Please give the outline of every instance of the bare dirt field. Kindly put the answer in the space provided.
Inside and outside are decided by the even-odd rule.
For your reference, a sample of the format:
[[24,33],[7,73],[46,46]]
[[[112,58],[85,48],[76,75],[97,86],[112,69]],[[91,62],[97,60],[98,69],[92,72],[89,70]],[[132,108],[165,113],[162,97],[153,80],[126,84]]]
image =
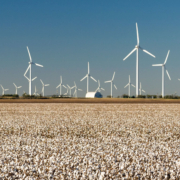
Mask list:
[[77,179],[92,180],[97,179],[101,180],[118,179],[180,179],[180,104],[110,104],[106,104],[50,103],[0,103],[0,179],[52,179]]
[[140,99],[134,98],[136,99],[116,98],[95,98],[91,99],[83,98],[61,98],[57,99],[0,99],[0,103],[106,103],[131,103],[129,104],[136,103],[180,103],[180,99],[146,99],[138,98]]

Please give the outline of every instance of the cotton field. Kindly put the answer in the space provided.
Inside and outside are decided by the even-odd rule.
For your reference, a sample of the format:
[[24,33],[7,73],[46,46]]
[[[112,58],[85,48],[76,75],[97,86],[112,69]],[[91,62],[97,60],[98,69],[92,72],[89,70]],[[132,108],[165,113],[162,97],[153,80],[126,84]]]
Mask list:
[[0,179],[53,179],[77,179],[92,180],[97,179],[101,180],[110,179],[179,179],[180,175],[180,105],[176,104],[0,104]]

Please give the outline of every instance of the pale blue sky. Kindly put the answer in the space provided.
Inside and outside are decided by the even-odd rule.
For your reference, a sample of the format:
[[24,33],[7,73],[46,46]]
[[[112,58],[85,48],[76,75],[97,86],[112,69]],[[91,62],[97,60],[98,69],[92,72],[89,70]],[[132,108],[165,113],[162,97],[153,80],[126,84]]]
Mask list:
[[[161,67],[152,67],[152,64],[158,63],[163,63],[169,49],[170,53],[167,63],[167,68],[172,79],[170,82],[165,74],[165,94],[171,94],[176,91],[180,96],[180,81],[176,80],[180,77],[179,69],[180,65],[180,42],[180,20],[179,1],[162,0],[156,1],[146,1],[140,0],[134,1],[130,0],[122,1],[108,1],[102,0],[97,1],[69,0],[63,1],[55,0],[51,1],[41,0],[36,1],[30,0],[9,0],[0,2],[0,59],[1,63],[0,70],[0,82],[4,87],[11,89],[6,93],[14,93],[15,89],[12,82],[24,86],[17,92],[22,95],[23,91],[28,92],[28,82],[23,75],[28,65],[29,59],[26,47],[29,46],[33,61],[45,66],[42,68],[33,66],[33,76],[39,77],[32,83],[33,91],[35,84],[40,92],[41,86],[40,79],[51,85],[45,89],[45,94],[56,94],[56,87],[59,83],[61,74],[63,77],[63,83],[72,86],[74,81],[84,92],[78,92],[78,96],[84,96],[86,92],[86,81],[80,82],[87,72],[87,62],[89,61],[92,76],[101,82],[101,86],[106,90],[102,95],[106,96],[110,94],[110,84],[104,84],[104,81],[111,79],[114,71],[116,71],[115,82],[118,90],[113,89],[113,95],[116,96],[128,93],[128,89],[123,87],[128,83],[128,76],[131,75],[132,83],[135,84],[135,69],[136,59],[135,53],[125,61],[122,59],[136,46],[136,32],[135,23],[138,22],[140,41],[140,45],[156,56],[155,59],[143,52],[139,52],[139,81],[142,82],[143,89],[149,94],[161,94],[161,86],[162,76]],[[90,91],[94,91],[97,87],[97,83],[90,80]],[[135,90],[133,87],[131,93],[135,95]]]

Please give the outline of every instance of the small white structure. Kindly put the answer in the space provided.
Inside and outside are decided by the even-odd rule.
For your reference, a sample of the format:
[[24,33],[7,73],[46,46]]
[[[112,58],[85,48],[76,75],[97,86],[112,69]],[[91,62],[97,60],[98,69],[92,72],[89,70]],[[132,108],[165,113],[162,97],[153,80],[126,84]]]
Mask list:
[[99,92],[90,92],[86,93],[86,96],[84,97],[89,98],[102,98],[103,97],[101,93]]

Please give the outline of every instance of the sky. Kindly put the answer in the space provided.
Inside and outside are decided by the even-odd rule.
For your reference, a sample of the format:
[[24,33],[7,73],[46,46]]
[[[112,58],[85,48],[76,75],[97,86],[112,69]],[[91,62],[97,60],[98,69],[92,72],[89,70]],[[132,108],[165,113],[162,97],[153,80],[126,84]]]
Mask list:
[[[35,84],[40,94],[42,86],[40,79],[46,84],[50,84],[50,86],[45,88],[45,95],[52,95],[58,93],[56,88],[60,81],[60,75],[62,76],[64,85],[74,86],[74,80],[78,87],[84,91],[78,91],[78,97],[84,97],[86,93],[87,81],[79,82],[87,73],[87,63],[90,62],[90,74],[97,80],[101,81],[101,87],[105,89],[102,93],[104,97],[110,94],[110,83],[105,84],[104,81],[111,80],[113,73],[116,72],[114,82],[118,89],[113,89],[113,96],[116,97],[128,93],[128,88],[123,88],[128,82],[128,76],[131,75],[131,81],[135,86],[136,74],[136,52],[123,62],[123,58],[134,48],[137,43],[136,32],[136,21],[138,23],[140,46],[156,56],[156,59],[139,50],[139,80],[142,84],[142,88],[146,91],[146,94],[161,94],[162,84],[162,67],[152,67],[152,64],[162,64],[169,49],[170,52],[166,67],[171,77],[171,82],[165,73],[165,94],[174,94],[175,92],[180,96],[180,81],[177,80],[180,76],[179,70],[180,66],[180,10],[179,12],[180,1],[176,0],[172,1],[168,0],[150,1],[139,0],[135,1],[130,0],[122,1],[116,0],[112,1],[102,0],[93,0],[89,1],[79,0],[47,0],[20,0],[16,1],[12,0],[0,1],[0,4],[0,74],[0,83],[5,88],[10,90],[5,93],[12,94],[16,92],[13,83],[23,88],[18,89],[18,94],[22,95],[24,91],[28,93],[28,80],[23,76],[28,66],[29,58],[26,46],[28,46],[34,63],[43,64],[43,68],[35,66],[32,67],[32,78],[37,76],[37,79],[32,82],[32,92],[34,93]],[[90,79],[89,91],[95,91],[99,85]],[[131,87],[131,95],[135,95],[135,88]],[[63,89],[64,94],[67,89]],[[2,90],[0,88],[0,95]]]

